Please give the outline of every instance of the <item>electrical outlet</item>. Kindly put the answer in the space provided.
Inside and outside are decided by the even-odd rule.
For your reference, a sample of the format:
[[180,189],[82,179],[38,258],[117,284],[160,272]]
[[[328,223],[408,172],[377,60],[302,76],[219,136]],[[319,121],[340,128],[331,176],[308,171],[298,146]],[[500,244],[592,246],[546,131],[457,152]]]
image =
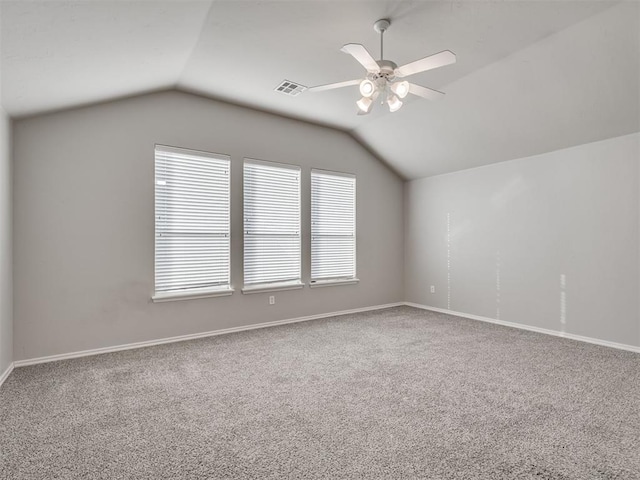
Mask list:
[[433,285],[431,285],[430,290],[430,291],[433,295],[435,292],[435,286]]
[[275,296],[269,296],[269,305],[274,305],[275,303]]

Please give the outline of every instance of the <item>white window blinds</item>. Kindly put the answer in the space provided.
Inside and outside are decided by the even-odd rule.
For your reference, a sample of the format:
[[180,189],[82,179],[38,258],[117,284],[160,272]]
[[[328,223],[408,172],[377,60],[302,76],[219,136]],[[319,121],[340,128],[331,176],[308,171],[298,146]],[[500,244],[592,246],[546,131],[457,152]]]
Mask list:
[[244,283],[246,287],[278,283],[301,283],[301,230],[300,207],[300,167],[246,159],[244,165]]
[[229,287],[230,281],[230,158],[226,156],[156,145],[155,154],[155,285],[156,295],[168,292],[203,291]]
[[356,180],[354,175],[317,170],[311,170],[311,282],[335,279],[355,279],[356,271]]

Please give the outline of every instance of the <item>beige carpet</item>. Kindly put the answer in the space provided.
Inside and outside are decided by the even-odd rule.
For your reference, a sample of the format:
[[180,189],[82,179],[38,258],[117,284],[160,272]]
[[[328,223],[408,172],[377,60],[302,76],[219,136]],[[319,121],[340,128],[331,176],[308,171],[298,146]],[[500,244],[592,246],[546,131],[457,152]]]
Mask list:
[[405,307],[384,310],[16,369],[0,391],[0,478],[14,480],[51,479],[337,479],[534,479],[539,480],[640,479],[640,355]]

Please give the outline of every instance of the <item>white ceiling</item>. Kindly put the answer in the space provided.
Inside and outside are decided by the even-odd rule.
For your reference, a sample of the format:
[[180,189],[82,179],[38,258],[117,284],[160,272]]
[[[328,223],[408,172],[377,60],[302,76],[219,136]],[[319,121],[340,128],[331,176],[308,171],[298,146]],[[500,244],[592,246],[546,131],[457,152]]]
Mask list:
[[[319,1],[2,1],[2,104],[10,114],[18,117],[157,90],[177,88],[348,131],[405,178],[419,178],[531,155],[640,130],[640,2],[588,1]],[[414,76],[411,81],[447,92],[443,100],[431,102],[415,98],[394,114],[379,108],[368,116],[356,116],[357,87],[288,97],[273,90],[285,78],[308,86],[359,78],[365,73],[361,66],[338,49],[345,43],[363,43],[377,58],[380,40],[371,27],[375,19],[389,17],[393,23],[385,36],[385,57],[402,64],[448,48],[457,54],[457,64]]]

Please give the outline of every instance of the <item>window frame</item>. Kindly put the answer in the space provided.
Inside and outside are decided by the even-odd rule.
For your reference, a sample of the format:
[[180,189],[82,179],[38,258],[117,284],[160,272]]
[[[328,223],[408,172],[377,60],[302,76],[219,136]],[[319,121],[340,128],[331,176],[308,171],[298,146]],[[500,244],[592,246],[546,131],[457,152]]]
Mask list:
[[[357,274],[357,176],[353,173],[329,170],[318,168],[311,168],[310,175],[309,193],[310,203],[310,261],[309,284],[310,288],[315,288],[331,286],[350,285],[358,284],[360,281]],[[314,233],[313,230],[313,176],[315,172],[329,176],[348,178],[353,180],[353,276],[347,277],[329,277],[314,279],[313,274]]]
[[[302,196],[302,167],[298,165],[286,163],[263,160],[249,157],[245,157],[243,162],[242,191],[243,206],[242,213],[242,224],[243,240],[242,245],[243,267],[243,283],[242,294],[264,293],[276,291],[300,289],[306,285],[302,280],[303,256]],[[246,167],[248,164],[259,165],[296,171],[298,175],[298,184],[297,188],[298,202],[298,244],[299,248],[298,267],[299,274],[297,279],[258,283],[246,284],[246,240],[247,235],[246,220],[246,210],[245,193]]]
[[[231,278],[232,264],[231,204],[232,200],[231,189],[231,159],[229,155],[159,144],[154,144],[154,174],[153,178],[154,186],[154,292],[151,297],[154,303],[178,300],[226,296],[232,295],[234,291]],[[227,162],[227,174],[228,218],[227,227],[225,236],[228,240],[227,259],[228,270],[227,283],[201,287],[166,290],[158,290],[157,279],[157,273],[158,265],[157,260],[158,240],[159,236],[158,221],[158,156],[158,151],[166,153],[184,154]]]

